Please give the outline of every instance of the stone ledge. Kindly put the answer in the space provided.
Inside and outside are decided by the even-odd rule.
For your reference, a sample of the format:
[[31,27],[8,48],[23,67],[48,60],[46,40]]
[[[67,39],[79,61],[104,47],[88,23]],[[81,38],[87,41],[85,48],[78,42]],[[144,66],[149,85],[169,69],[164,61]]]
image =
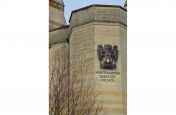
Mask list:
[[49,6],[50,6],[59,10],[65,11],[64,10],[64,5],[62,4],[57,3],[57,2],[50,0],[49,2]]
[[126,11],[128,10],[123,7],[119,5],[108,5],[96,4],[92,4],[94,5],[90,5],[79,9],[75,10],[72,11],[71,14],[69,21],[70,23],[71,18],[73,13],[83,10],[93,7],[111,7],[120,8],[125,11],[128,12]]
[[113,22],[119,22],[123,24],[123,25],[127,25],[127,14],[126,9],[122,8],[124,7],[113,5],[91,5],[86,7],[73,11],[70,18],[70,28],[77,27],[77,26],[92,22],[96,21]]

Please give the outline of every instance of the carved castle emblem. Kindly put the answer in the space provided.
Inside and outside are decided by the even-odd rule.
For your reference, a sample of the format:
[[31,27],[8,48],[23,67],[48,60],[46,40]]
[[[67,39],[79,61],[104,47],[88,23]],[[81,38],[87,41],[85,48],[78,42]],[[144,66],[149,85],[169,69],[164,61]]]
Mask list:
[[106,44],[106,46],[105,44],[103,48],[103,45],[98,45],[98,47],[97,52],[100,63],[100,68],[103,69],[116,69],[116,65],[118,58],[119,55],[118,46],[116,45],[113,46],[109,44]]

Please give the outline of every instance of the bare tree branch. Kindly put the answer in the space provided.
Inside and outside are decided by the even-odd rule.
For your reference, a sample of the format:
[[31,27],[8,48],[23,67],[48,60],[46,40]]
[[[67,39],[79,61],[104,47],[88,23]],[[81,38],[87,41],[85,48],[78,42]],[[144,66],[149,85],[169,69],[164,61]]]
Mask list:
[[50,52],[50,60],[49,67],[50,71],[49,86],[49,111],[50,115],[96,115],[102,110],[103,106],[103,104],[96,105],[96,96],[94,93],[94,89],[95,85],[92,80],[90,80],[86,77],[87,69],[84,62],[83,61],[79,61],[80,63],[79,68],[74,69],[73,68],[71,73],[69,73],[68,60],[64,59],[63,59],[59,56],[59,52],[54,52],[56,51],[52,50]]

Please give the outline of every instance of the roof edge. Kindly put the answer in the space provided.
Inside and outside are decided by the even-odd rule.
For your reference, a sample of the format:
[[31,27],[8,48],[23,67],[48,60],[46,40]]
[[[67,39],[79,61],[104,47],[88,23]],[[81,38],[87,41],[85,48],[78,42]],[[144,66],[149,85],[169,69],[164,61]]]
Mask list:
[[71,15],[69,19],[69,23],[71,20],[71,16],[72,18],[73,13],[83,10],[93,7],[111,7],[120,8],[125,11],[126,11],[128,10],[123,7],[119,5],[109,5],[97,4],[93,4],[82,8],[76,9],[78,10],[73,10],[71,13]]
[[65,7],[65,4],[63,3],[57,2],[53,0],[48,0],[51,2],[55,2],[53,3],[59,4]]
[[59,30],[67,28],[69,28],[70,25],[66,25],[52,30],[50,31],[48,32],[53,32]]

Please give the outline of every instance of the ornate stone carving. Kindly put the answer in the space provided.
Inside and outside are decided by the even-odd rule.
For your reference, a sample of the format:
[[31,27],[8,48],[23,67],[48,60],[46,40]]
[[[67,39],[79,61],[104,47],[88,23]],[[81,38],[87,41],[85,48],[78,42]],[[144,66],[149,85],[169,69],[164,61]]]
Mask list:
[[109,44],[106,44],[106,46],[105,44],[103,48],[103,45],[98,45],[97,54],[98,54],[98,58],[100,62],[100,68],[103,69],[116,69],[116,64],[118,59],[119,53],[118,54],[119,50],[118,52],[118,46],[116,45],[113,46]]

